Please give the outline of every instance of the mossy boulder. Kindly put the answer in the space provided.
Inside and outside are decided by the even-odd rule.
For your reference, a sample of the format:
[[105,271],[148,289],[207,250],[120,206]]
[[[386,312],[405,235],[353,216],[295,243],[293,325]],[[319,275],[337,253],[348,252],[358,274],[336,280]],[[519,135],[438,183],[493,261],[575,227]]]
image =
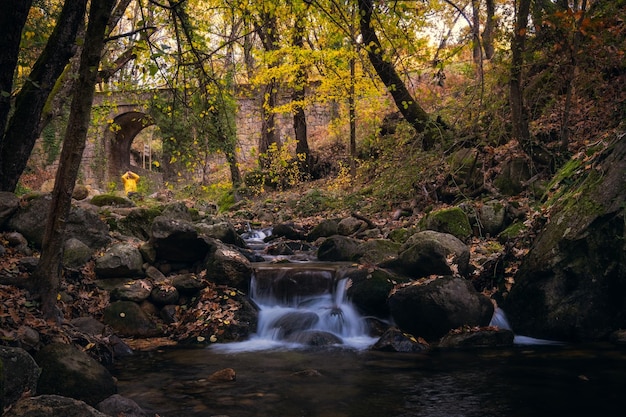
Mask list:
[[[625,223],[626,179],[626,134],[621,134],[615,142],[590,162],[593,169],[579,171],[557,191],[559,195],[549,209],[550,220],[535,242],[521,266],[504,307],[515,333],[541,338],[571,341],[605,339],[615,330],[626,327],[626,227]],[[576,164],[566,164],[565,168],[570,170]]]
[[452,207],[430,212],[420,223],[420,225],[423,230],[432,230],[443,233],[451,234],[461,240],[465,240],[472,235],[472,229],[467,215],[460,207]]
[[134,207],[135,203],[129,199],[124,197],[113,194],[100,194],[95,196],[91,198],[90,203],[96,206],[101,207],[109,206],[116,207]]

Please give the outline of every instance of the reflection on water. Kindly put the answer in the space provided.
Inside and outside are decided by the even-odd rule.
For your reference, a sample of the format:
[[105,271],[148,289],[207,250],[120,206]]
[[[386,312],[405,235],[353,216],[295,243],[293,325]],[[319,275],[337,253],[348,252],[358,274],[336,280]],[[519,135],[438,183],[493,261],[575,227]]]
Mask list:
[[[139,354],[117,363],[114,374],[119,379],[119,393],[133,399],[147,410],[163,417],[254,416],[351,417],[412,416],[435,417],[493,417],[623,416],[623,391],[626,386],[626,352],[597,346],[592,349],[536,346],[528,349],[469,351],[464,352],[442,351],[425,354],[407,354],[355,351],[344,349],[309,350],[305,349],[232,353],[220,353],[211,349],[178,349]],[[237,374],[236,381],[210,384],[205,378],[214,372],[227,367],[234,368]]]

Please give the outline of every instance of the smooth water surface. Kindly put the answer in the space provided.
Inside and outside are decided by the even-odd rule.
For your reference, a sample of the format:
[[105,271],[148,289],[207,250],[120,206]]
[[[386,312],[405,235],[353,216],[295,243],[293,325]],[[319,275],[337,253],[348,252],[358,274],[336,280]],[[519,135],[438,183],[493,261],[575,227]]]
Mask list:
[[[162,417],[254,416],[315,417],[392,417],[409,416],[432,417],[489,417],[623,416],[626,387],[626,351],[606,346],[594,346],[589,348],[558,346],[530,346],[504,350],[436,351],[423,354],[386,353],[334,348],[316,349],[270,350],[250,352],[224,353],[214,349],[176,349],[137,354],[117,363],[114,374],[119,379],[119,393],[134,400],[150,413],[157,413]],[[205,377],[223,368],[233,368],[236,372],[236,381],[210,384]]]

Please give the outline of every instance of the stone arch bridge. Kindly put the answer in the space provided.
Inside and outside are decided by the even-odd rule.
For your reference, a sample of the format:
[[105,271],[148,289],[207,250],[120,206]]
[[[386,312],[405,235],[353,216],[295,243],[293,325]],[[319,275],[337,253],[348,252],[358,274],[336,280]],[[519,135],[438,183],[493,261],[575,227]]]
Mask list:
[[[101,189],[107,189],[112,182],[119,183],[120,175],[131,167],[131,146],[138,133],[150,126],[154,125],[154,121],[150,114],[150,104],[154,94],[172,94],[167,90],[130,92],[97,92],[94,98],[92,113],[92,120],[99,121],[99,126],[94,134],[90,135],[84,154],[81,172],[86,183]],[[236,119],[239,162],[252,158],[261,133],[261,94],[249,93],[250,89],[243,88],[237,98],[237,114]],[[307,127],[309,139],[328,134],[328,127],[333,119],[337,117],[337,105],[319,104],[311,104],[305,111],[307,116]],[[277,127],[282,140],[294,137],[292,115],[289,113],[277,115]],[[140,174],[162,182],[160,174],[133,165],[132,169]],[[280,102],[285,103],[289,100],[290,94],[286,93],[281,95]]]

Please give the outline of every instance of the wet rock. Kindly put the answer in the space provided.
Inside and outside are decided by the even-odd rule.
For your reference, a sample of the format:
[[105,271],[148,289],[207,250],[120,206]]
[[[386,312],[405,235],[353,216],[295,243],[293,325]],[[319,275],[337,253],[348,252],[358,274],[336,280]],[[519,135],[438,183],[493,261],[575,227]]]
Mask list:
[[390,352],[402,352],[406,353],[413,352],[421,352],[429,350],[430,346],[425,341],[421,341],[409,334],[403,332],[399,329],[394,327],[387,330],[372,347],[371,350]]
[[293,223],[281,223],[274,226],[272,230],[272,237],[275,238],[283,237],[287,239],[294,240],[306,240],[306,235],[305,231],[298,227]]
[[149,337],[161,334],[157,328],[155,323],[150,319],[137,303],[129,301],[116,301],[105,308],[103,317],[104,323],[112,327],[118,335],[125,336]]
[[339,221],[336,219],[325,219],[318,224],[311,230],[307,236],[307,241],[314,241],[320,238],[333,236],[338,234],[338,225]]
[[51,394],[60,395],[83,401],[93,406],[117,392],[115,381],[107,369],[84,352],[71,345],[56,343],[51,343],[38,352],[35,359],[42,370],[38,383],[37,392],[41,394]]
[[118,394],[114,394],[101,402],[97,404],[97,409],[102,412],[110,416],[137,417],[148,417],[148,415],[137,403],[130,399],[122,396]]
[[325,239],[319,247],[317,253],[318,259],[322,261],[354,261],[362,256],[362,252],[360,252],[360,241],[356,239],[345,236],[336,235]]
[[514,342],[514,334],[511,330],[501,329],[488,329],[482,329],[466,331],[453,331],[444,336],[440,341],[438,346],[441,348],[463,349],[474,348],[489,348],[512,347]]
[[330,293],[335,283],[334,271],[330,268],[325,268],[321,267],[317,268],[298,268],[291,264],[280,264],[264,267],[256,268],[255,273],[255,281],[257,294],[262,298],[265,295],[270,295],[281,300],[287,304],[291,304],[304,297]]
[[[415,234],[401,247],[398,259],[386,262],[380,266],[393,268],[410,277],[417,278],[433,275],[450,275],[456,272],[462,275],[466,274],[469,266],[469,259],[470,255],[468,246],[452,235],[433,231],[423,231]],[[453,271],[454,267],[458,271]]]
[[348,277],[353,281],[347,291],[347,295],[354,305],[363,313],[380,317],[388,317],[389,313],[389,309],[387,301],[389,294],[394,287],[397,279],[395,276],[384,270],[378,269],[372,269],[371,271],[363,270],[359,270],[355,273],[348,274]]
[[180,219],[168,217],[164,215],[156,217],[152,225],[150,242],[156,250],[156,255],[157,259],[175,262],[191,262],[200,261],[205,258],[209,250],[210,246],[206,239],[199,235],[195,227],[189,222]]
[[318,330],[306,330],[304,331],[298,331],[293,333],[286,337],[286,341],[293,343],[303,344],[303,345],[320,347],[321,346],[328,346],[332,345],[343,344],[343,340],[332,333]]
[[96,258],[95,267],[95,274],[100,278],[129,277],[135,277],[143,275],[143,259],[137,247],[133,245],[125,243],[120,243],[109,247],[103,255]]
[[234,369],[230,368],[226,368],[217,371],[208,376],[207,380],[210,382],[217,382],[215,383],[224,382],[230,382],[236,380],[236,373]]
[[279,338],[288,338],[295,333],[310,328],[319,321],[319,317],[314,312],[294,311],[295,312],[288,313],[280,317],[270,324],[272,328],[279,329]]
[[250,261],[234,247],[222,243],[216,240],[212,240],[210,250],[206,258],[204,266],[206,270],[206,278],[210,281],[239,289],[247,292],[252,272]]
[[[4,389],[0,396],[3,400],[5,408],[14,403],[21,397],[24,392],[37,393],[37,383],[41,370],[33,358],[23,349],[14,347],[0,346],[0,360],[2,367],[0,374],[4,373]],[[1,389],[3,384],[0,384]]]
[[464,326],[487,326],[493,316],[494,308],[489,298],[477,292],[468,280],[448,276],[434,279],[425,279],[398,289],[389,297],[389,305],[392,317],[400,329],[417,337],[423,337],[428,341],[437,340],[453,329]]
[[359,258],[359,263],[375,265],[392,260],[397,258],[399,249],[401,246],[400,244],[387,239],[371,239],[360,243],[357,252],[362,254]]
[[211,238],[219,240],[224,243],[228,244],[232,244],[238,247],[245,248],[246,244],[242,238],[237,232],[234,226],[229,222],[220,222],[213,224],[209,224],[202,222],[198,223],[195,223],[196,230],[201,234]]
[[9,410],[2,417],[22,417],[26,416],[31,417],[111,417],[99,411],[82,401],[75,399],[57,395],[41,395],[34,397],[27,397],[20,400]]

